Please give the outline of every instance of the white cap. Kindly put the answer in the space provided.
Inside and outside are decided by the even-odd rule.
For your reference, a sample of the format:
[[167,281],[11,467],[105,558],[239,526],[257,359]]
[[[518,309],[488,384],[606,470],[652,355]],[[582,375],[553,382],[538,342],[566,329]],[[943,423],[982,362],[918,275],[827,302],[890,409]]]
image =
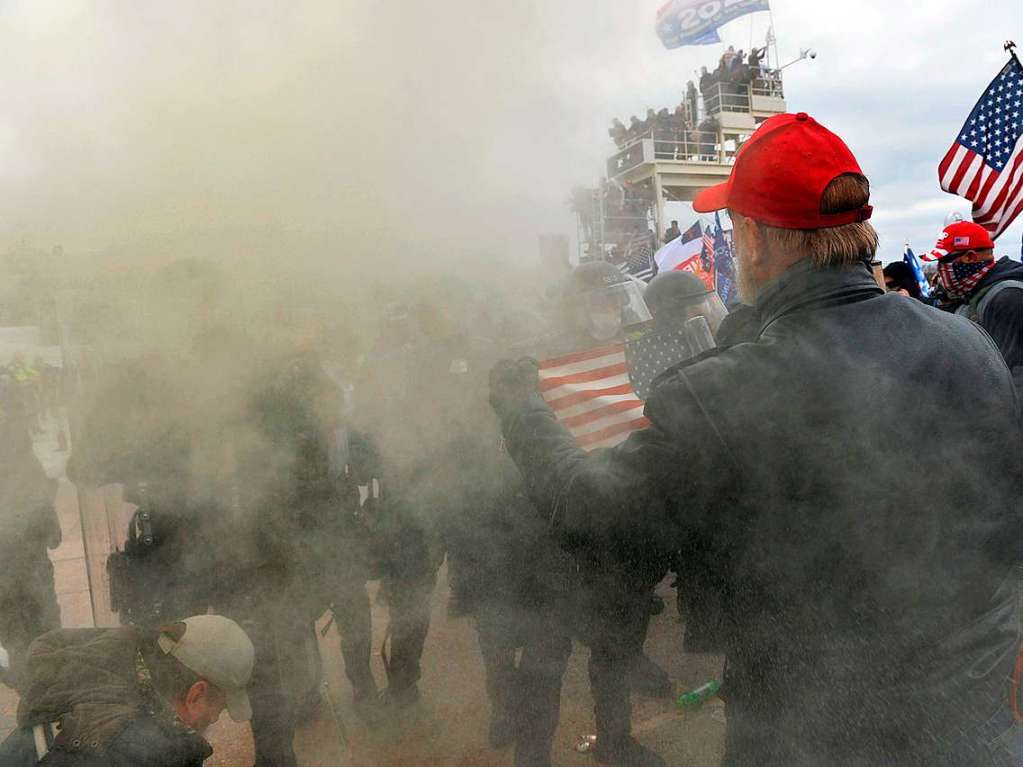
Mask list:
[[224,692],[226,697],[226,707],[231,718],[237,722],[247,721],[253,716],[246,688],[250,680],[255,658],[255,649],[250,639],[237,623],[225,617],[217,615],[198,615],[183,620],[186,630],[178,642],[162,633],[157,641],[163,651],[173,656],[186,667]]

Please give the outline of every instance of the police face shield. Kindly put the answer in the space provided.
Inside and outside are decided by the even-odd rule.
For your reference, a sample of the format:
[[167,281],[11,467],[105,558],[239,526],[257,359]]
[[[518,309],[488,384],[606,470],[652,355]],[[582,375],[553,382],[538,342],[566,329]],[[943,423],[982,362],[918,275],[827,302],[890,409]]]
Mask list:
[[673,302],[661,308],[652,309],[653,313],[655,326],[660,329],[677,328],[685,325],[695,318],[703,317],[712,334],[716,337],[718,330],[728,312],[719,296],[715,291],[709,291],[704,294]]
[[585,293],[581,297],[582,307],[586,320],[588,333],[597,340],[610,341],[633,329],[641,328],[650,323],[652,318],[643,298],[639,286],[632,282],[625,282]]

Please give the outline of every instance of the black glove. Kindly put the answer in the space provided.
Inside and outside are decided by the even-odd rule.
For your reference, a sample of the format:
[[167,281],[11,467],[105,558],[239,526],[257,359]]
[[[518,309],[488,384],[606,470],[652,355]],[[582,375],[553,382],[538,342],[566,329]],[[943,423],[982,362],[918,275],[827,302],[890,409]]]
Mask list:
[[538,393],[538,364],[533,358],[522,358],[516,361],[504,360],[497,363],[492,369],[489,376],[490,388],[489,402],[498,415],[503,420],[520,411],[528,402],[532,394]]

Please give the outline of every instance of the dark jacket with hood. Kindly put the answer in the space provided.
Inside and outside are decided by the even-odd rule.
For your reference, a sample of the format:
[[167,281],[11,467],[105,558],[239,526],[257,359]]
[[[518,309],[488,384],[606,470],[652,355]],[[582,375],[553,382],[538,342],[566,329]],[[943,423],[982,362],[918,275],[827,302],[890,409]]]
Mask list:
[[[1023,385],[1023,289],[1015,288],[1006,288],[997,293],[985,307],[983,313],[975,318],[992,338],[1002,353],[1018,387]],[[971,302],[975,302],[996,284],[1007,281],[1016,281],[1023,282],[1023,265],[1004,256],[996,264],[993,270],[981,280],[971,297]]]
[[28,687],[18,707],[18,727],[0,746],[0,767],[27,767],[39,763],[33,727],[60,723],[47,736],[49,752],[41,763],[53,767],[197,767],[213,753],[207,741],[176,718],[173,712],[153,689],[139,646],[139,636],[134,628],[115,629],[67,629],[50,632],[37,639],[31,647],[28,665]]
[[[763,288],[757,305],[761,326],[757,338],[665,375],[655,386],[644,410],[652,425],[613,449],[583,453],[537,395],[526,402],[497,402],[509,448],[537,499],[565,534],[612,529],[625,536],[638,526],[693,531],[725,547],[729,560],[726,608],[734,627],[727,650],[727,767],[849,767],[870,764],[927,765],[1009,765],[994,740],[1012,728],[1009,685],[1019,632],[1015,570],[1022,546],[1018,460],[1023,451],[1017,396],[1009,372],[989,337],[972,324],[899,295],[881,293],[866,265],[818,270],[804,260]],[[662,508],[670,518],[650,520]]]

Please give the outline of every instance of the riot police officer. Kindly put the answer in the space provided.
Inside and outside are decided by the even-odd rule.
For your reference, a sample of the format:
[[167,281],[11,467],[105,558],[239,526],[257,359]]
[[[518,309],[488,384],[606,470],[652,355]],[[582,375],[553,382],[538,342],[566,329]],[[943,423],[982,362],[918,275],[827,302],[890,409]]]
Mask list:
[[448,442],[441,461],[456,468],[450,486],[448,511],[443,517],[441,535],[446,550],[450,588],[449,616],[474,616],[485,674],[486,691],[490,704],[489,744],[496,749],[513,746],[515,767],[550,767],[553,741],[559,720],[562,681],[572,649],[570,607],[572,577],[572,560],[549,535],[547,520],[533,509],[518,469],[507,454],[486,400],[486,374],[495,355],[492,346],[466,354],[465,366],[451,385],[464,394],[462,415],[455,423],[456,437]]
[[22,688],[22,674],[28,646],[35,637],[60,626],[60,613],[54,585],[53,567],[46,550],[55,548],[61,542],[61,530],[54,506],[56,482],[48,478],[34,452],[27,422],[15,412],[0,407],[0,559],[3,563],[0,574],[0,642],[10,655],[10,672],[5,674],[0,666],[0,680],[16,689]]
[[330,414],[338,412],[332,390],[308,360],[264,341],[262,354],[220,318],[227,292],[221,274],[199,262],[180,261],[162,270],[150,291],[148,341],[159,347],[114,366],[90,413],[68,466],[68,477],[84,488],[123,482],[126,500],[138,506],[124,550],[109,558],[113,601],[123,621],[151,627],[213,608],[235,619],[247,632],[256,648],[256,666],[249,687],[257,765],[295,765],[293,742],[298,691],[292,688],[293,679],[308,679],[310,624],[327,604],[307,578],[311,556],[309,542],[319,536],[318,528],[338,498],[329,471]]
[[[578,567],[575,620],[577,637],[590,648],[589,675],[594,699],[597,739],[594,754],[599,762],[618,765],[662,765],[663,760],[632,737],[630,690],[640,687],[659,695],[670,694],[672,686],[667,674],[644,655],[643,650],[650,617],[662,607],[653,590],[666,575],[672,552],[654,537],[636,543],[596,538],[575,541],[570,550]],[[598,260],[575,267],[562,291],[562,331],[548,343],[543,356],[559,356],[625,340],[628,331],[648,326],[652,319],[641,294],[641,284],[630,280],[612,265]]]

